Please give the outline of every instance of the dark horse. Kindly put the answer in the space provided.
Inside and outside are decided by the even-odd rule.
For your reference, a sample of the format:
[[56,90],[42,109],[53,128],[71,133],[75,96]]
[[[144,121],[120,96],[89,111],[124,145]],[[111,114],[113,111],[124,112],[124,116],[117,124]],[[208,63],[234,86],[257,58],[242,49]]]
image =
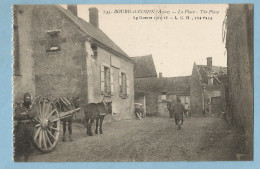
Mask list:
[[96,128],[95,133],[98,134],[98,125],[99,127],[99,133],[101,134],[103,133],[102,129],[102,125],[104,118],[107,114],[112,114],[112,101],[110,102],[106,102],[102,101],[101,103],[91,103],[87,104],[84,110],[85,117],[87,129],[87,135],[91,136],[93,135],[92,130],[92,125],[95,119],[96,121]]
[[[59,112],[64,112],[69,111],[74,109],[79,108],[79,98],[78,96],[76,97],[68,98],[64,97],[60,97],[60,98],[54,101],[56,107]],[[73,116],[70,116],[66,117],[61,120],[63,124],[63,136],[62,141],[66,141],[65,137],[66,131],[66,126],[67,122],[68,124],[69,137],[70,141],[73,141],[72,134],[72,126]]]

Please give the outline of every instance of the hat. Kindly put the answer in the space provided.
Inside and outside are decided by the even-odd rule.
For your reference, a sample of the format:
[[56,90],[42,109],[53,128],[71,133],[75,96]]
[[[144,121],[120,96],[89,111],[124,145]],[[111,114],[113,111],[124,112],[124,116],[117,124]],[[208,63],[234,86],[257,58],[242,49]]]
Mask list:
[[24,95],[24,101],[31,101],[32,99],[32,95],[28,92],[27,91]]

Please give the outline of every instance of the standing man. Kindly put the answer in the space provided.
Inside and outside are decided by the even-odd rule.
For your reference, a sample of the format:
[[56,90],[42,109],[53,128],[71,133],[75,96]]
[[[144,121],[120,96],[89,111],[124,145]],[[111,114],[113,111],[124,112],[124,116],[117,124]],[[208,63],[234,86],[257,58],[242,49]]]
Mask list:
[[[14,129],[14,161],[28,161],[29,153],[31,148],[32,142],[32,136],[33,128],[34,128],[32,119],[33,119],[35,115],[29,110],[31,110],[32,100],[32,95],[28,92],[24,94],[24,96],[23,103],[19,103],[15,108],[14,116],[14,120],[16,121]],[[21,158],[24,157],[24,159]]]
[[184,113],[187,118],[189,115],[189,106],[187,102],[186,102],[184,106],[185,106],[185,113]]
[[178,127],[178,129],[181,129],[181,125],[183,124],[183,113],[185,112],[185,108],[183,104],[182,105],[181,100],[178,96],[177,98],[177,103],[172,105],[172,110],[174,114],[175,122]]

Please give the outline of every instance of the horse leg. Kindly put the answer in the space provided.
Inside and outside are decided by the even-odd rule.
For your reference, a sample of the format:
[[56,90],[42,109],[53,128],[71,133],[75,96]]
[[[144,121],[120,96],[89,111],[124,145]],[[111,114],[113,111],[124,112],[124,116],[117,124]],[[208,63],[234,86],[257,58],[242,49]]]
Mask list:
[[183,125],[184,117],[183,113],[181,116],[181,125]]
[[86,119],[86,123],[87,131],[87,135],[90,135],[90,126],[89,128],[90,123],[90,119]]
[[89,128],[89,136],[93,136],[92,129],[92,125],[94,121],[94,118],[92,118],[90,119]]
[[102,128],[102,124],[104,119],[104,116],[100,116],[100,126],[99,130],[100,134],[103,134]]
[[96,126],[95,133],[98,134],[98,128],[99,118],[96,118]]
[[73,141],[72,134],[72,120],[71,118],[68,122],[68,126],[69,136],[70,141]]
[[62,141],[65,141],[65,137],[66,129],[66,121],[63,121],[63,134]]

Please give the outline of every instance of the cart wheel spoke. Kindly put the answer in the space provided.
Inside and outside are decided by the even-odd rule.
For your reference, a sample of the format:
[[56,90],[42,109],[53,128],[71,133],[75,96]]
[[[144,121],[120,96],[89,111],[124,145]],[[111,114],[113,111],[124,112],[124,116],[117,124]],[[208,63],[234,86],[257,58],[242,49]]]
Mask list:
[[46,150],[47,148],[46,139],[44,129],[42,132],[43,144],[43,146]]
[[42,140],[42,129],[40,129],[39,138],[39,147],[42,148],[42,144],[41,146]]
[[54,146],[53,145],[51,142],[47,132],[46,131],[45,129],[44,132],[44,133],[46,137],[46,139],[50,147]]
[[55,128],[51,126],[48,127],[52,129],[52,130],[59,131],[59,129],[57,128]]
[[35,117],[34,120],[38,122],[39,123],[41,122],[37,119]]
[[42,116],[44,119],[45,115],[46,103],[46,99],[44,98],[43,97],[42,110]]
[[51,110],[50,111],[51,107],[51,103],[48,103],[45,110],[45,116],[43,116],[47,118],[49,114],[49,113]]
[[51,119],[51,123],[55,122],[61,119],[57,118],[52,120]]
[[40,112],[40,110],[39,105],[37,105],[35,106],[36,112],[38,119],[41,119]]
[[48,129],[46,130],[51,137],[56,141],[57,141],[56,137],[52,135],[52,134]]
[[49,117],[52,116],[53,112],[54,113],[58,111],[55,109],[51,111],[49,115],[48,113],[47,119],[51,118]]
[[34,136],[34,137],[35,142],[37,138],[41,129],[40,127],[39,127],[36,132]]
[[35,122],[36,120],[37,124],[35,124],[35,128],[38,128],[40,125],[40,120],[39,120],[35,118],[34,119]]
[[39,112],[40,118],[43,118],[42,113],[42,108],[40,100],[38,106],[39,104]]

